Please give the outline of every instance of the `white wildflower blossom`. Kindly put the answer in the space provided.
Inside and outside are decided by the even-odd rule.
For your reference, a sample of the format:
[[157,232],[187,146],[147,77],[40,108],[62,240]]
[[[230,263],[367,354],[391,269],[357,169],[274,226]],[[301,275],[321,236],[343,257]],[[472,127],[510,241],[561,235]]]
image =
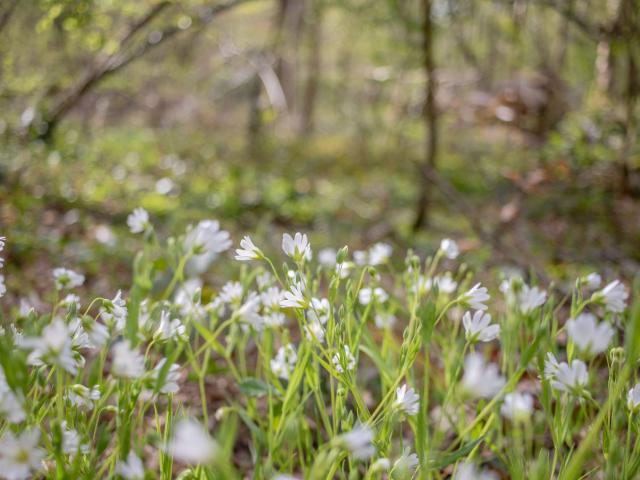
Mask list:
[[323,266],[327,268],[332,268],[336,266],[336,261],[337,251],[332,248],[323,248],[318,253],[318,262]]
[[150,229],[151,225],[149,219],[149,214],[143,207],[139,207],[134,209],[132,213],[128,215],[127,220],[127,224],[129,228],[131,233],[136,234],[144,232]]
[[594,289],[599,288],[602,282],[602,278],[601,275],[596,272],[593,272],[584,277],[583,281],[589,289]]
[[466,339],[470,342],[489,342],[499,337],[500,331],[500,325],[496,324],[491,324],[491,315],[480,310],[478,310],[472,314],[469,310],[463,316],[463,324],[466,335]]
[[328,299],[324,298],[321,299],[313,297],[310,303],[310,307],[307,311],[308,318],[312,321],[317,321],[324,325],[326,324],[330,317],[331,311],[331,307]]
[[69,428],[66,421],[63,421],[61,426],[62,430],[62,450],[64,454],[74,455],[78,453],[87,454],[89,451],[89,446],[85,443],[82,442],[79,433],[75,429]]
[[636,412],[640,410],[640,383],[638,383],[628,391],[627,398],[627,406],[632,412]]
[[459,255],[460,251],[457,243],[453,240],[446,238],[441,241],[440,246],[440,250],[446,258],[451,259],[456,259]]
[[22,342],[23,347],[31,350],[27,360],[29,364],[37,366],[47,364],[60,367],[73,375],[77,373],[78,367],[84,363],[84,359],[73,351],[72,332],[64,321],[59,318],[55,318],[52,323],[44,327],[41,333],[40,337],[25,338]]
[[243,290],[242,285],[238,282],[227,282],[221,289],[219,297],[223,302],[228,303],[239,303],[243,295]]
[[262,316],[262,319],[265,326],[272,328],[276,328],[285,324],[286,318],[284,314],[280,312],[270,312]]
[[155,338],[161,341],[173,340],[175,341],[187,339],[186,328],[179,318],[171,319],[169,311],[163,310],[161,313],[159,324],[155,334]]
[[380,312],[375,314],[374,320],[376,327],[381,329],[386,328],[392,328],[395,324],[397,320],[394,314],[388,313]]
[[356,367],[356,360],[350,350],[349,345],[344,345],[342,355],[336,352],[332,358],[332,362],[334,367],[338,373],[344,373],[346,368],[346,371],[353,371]]
[[[173,394],[179,392],[179,387],[178,382],[180,378],[180,366],[174,363],[169,366],[162,381],[161,380],[161,375],[165,366],[167,359],[163,358],[157,364],[152,373],[152,378],[154,382],[154,387],[158,387],[158,392],[165,394]],[[162,384],[157,385],[160,380]]]
[[251,326],[255,331],[262,332],[264,325],[264,320],[259,311],[260,304],[261,302],[260,297],[256,292],[251,292],[244,303],[237,310],[237,314],[244,327]]
[[512,392],[505,395],[504,402],[500,410],[502,415],[506,418],[512,421],[520,421],[518,422],[526,421],[530,418],[533,411],[533,405],[534,401],[533,396],[527,393]]
[[306,338],[312,341],[317,341],[323,344],[325,336],[325,329],[321,322],[316,320],[312,320],[307,323],[304,328],[306,336]]
[[33,473],[41,470],[43,461],[46,455],[45,451],[38,447],[40,436],[39,430],[35,429],[23,431],[17,438],[10,430],[6,430],[0,439],[0,471],[2,476],[8,480],[26,480],[34,477]]
[[304,294],[304,288],[302,284],[299,284],[291,286],[289,291],[284,291],[283,298],[280,303],[280,306],[284,308],[306,308],[308,304]]
[[626,301],[628,297],[628,293],[624,285],[619,280],[615,280],[599,291],[594,293],[592,297],[592,301],[603,304],[608,311],[615,313],[620,313],[624,311],[626,307]]
[[370,427],[366,425],[357,425],[352,430],[337,437],[336,440],[337,444],[350,451],[354,459],[361,460],[365,460],[371,458],[375,452],[375,448],[372,442],[373,442],[374,434]]
[[523,283],[522,288],[518,294],[519,306],[521,312],[525,314],[531,313],[537,308],[541,306],[545,303],[547,297],[547,293],[537,287],[530,287]]
[[212,463],[215,459],[219,449],[218,445],[201,424],[193,420],[184,419],[178,422],[174,429],[174,434],[172,439],[166,447],[167,452],[176,459],[184,463],[195,465]]
[[490,399],[498,393],[506,383],[505,378],[499,373],[498,366],[492,363],[487,364],[483,356],[478,353],[472,353],[467,355],[464,362],[464,373],[462,381],[462,388],[473,397]]
[[379,287],[372,288],[366,287],[361,289],[358,293],[358,298],[361,305],[367,305],[373,300],[379,303],[383,303],[387,301],[389,297],[387,293],[383,288]]
[[95,407],[95,403],[101,398],[100,388],[97,384],[90,389],[82,384],[77,384],[70,387],[67,392],[67,400],[73,405],[83,410],[89,411]]
[[112,358],[111,372],[114,376],[132,379],[136,379],[142,377],[145,372],[143,356],[136,350],[131,347],[129,341],[124,340],[115,344],[112,348]]
[[7,290],[5,282],[5,276],[0,274],[0,298],[1,298],[6,294]]
[[100,316],[105,324],[119,332],[123,330],[125,326],[128,311],[121,290],[118,290],[116,296],[111,300],[104,300],[100,312]]
[[255,245],[249,236],[244,236],[240,243],[240,248],[236,250],[235,260],[242,261],[259,260],[265,257],[261,250],[257,247]]
[[273,373],[280,378],[288,380],[290,374],[293,370],[297,361],[297,353],[294,346],[290,343],[281,347],[280,347],[275,357],[270,362],[270,366]]
[[262,303],[264,307],[274,310],[279,309],[280,303],[284,297],[284,292],[277,287],[273,286],[268,288],[264,290],[260,293],[260,298]]
[[477,283],[469,290],[465,293],[459,297],[458,301],[465,305],[467,305],[473,309],[478,310],[486,310],[488,306],[484,303],[490,299],[490,295],[485,287],[482,287],[480,283]]
[[116,463],[115,474],[122,476],[126,480],[144,480],[144,466],[142,460],[132,451],[130,451],[127,457],[126,461],[120,460]]
[[409,387],[406,383],[396,389],[396,396],[395,405],[399,410],[408,415],[412,416],[417,414],[419,410],[419,402],[420,398],[413,388]]
[[390,257],[392,253],[393,249],[390,245],[382,242],[378,242],[372,246],[369,250],[367,254],[367,263],[372,266],[382,265],[387,262]]
[[410,448],[405,448],[402,454],[394,463],[391,472],[392,478],[396,479],[405,479],[409,480],[413,478],[413,476],[419,465],[419,460],[416,453],[411,453]]
[[602,322],[598,323],[596,317],[590,313],[582,313],[575,318],[568,320],[566,326],[569,337],[579,350],[589,356],[597,355],[606,351],[612,340],[615,333],[613,328],[608,322]]
[[544,375],[554,389],[561,391],[579,395],[581,393],[588,381],[588,374],[586,365],[580,360],[573,360],[570,365],[565,362],[558,363],[553,354],[548,353],[546,362]]
[[302,234],[298,232],[292,237],[287,233],[284,234],[282,240],[282,248],[285,254],[298,262],[305,260],[309,261],[312,257],[311,247],[306,234]]
[[225,230],[221,230],[219,222],[215,220],[203,220],[195,227],[188,230],[184,241],[185,253],[192,255],[187,264],[185,270],[192,275],[200,274],[207,270],[210,265],[217,257],[221,253],[229,249],[232,244],[229,233]]
[[17,395],[10,387],[7,382],[4,371],[0,366],[0,417],[12,424],[16,424],[24,421],[26,417],[26,413],[23,406],[24,403],[22,397]]
[[53,275],[55,283],[56,289],[60,290],[65,289],[71,289],[80,286],[84,283],[85,279],[84,275],[78,273],[72,270],[60,267],[53,270]]

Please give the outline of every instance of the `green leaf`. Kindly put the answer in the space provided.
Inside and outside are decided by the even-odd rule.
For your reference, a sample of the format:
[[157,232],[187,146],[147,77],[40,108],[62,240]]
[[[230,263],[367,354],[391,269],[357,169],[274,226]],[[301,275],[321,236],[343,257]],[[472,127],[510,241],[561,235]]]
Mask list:
[[483,439],[482,437],[465,444],[457,450],[453,452],[439,456],[430,460],[429,468],[438,470],[457,462],[460,459],[467,456]]
[[245,395],[249,397],[253,397],[258,398],[263,396],[267,394],[269,390],[269,386],[267,383],[260,379],[252,377],[246,377],[240,381],[239,386],[241,392]]

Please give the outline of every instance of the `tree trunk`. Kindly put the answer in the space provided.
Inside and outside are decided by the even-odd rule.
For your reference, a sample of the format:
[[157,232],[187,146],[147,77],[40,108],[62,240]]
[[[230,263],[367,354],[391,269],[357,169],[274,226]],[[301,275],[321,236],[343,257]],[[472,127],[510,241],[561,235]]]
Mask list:
[[314,10],[311,16],[308,45],[309,49],[307,61],[308,61],[306,83],[303,94],[300,122],[300,134],[305,137],[312,133],[314,126],[314,114],[320,81],[321,69],[321,40],[322,14],[321,7],[317,6]]
[[426,79],[425,99],[423,109],[423,118],[426,131],[425,157],[420,167],[421,184],[413,228],[415,232],[427,225],[431,199],[431,185],[429,173],[435,170],[437,165],[438,141],[438,116],[435,102],[436,92],[435,64],[433,50],[434,35],[433,28],[433,22],[431,17],[433,0],[423,0],[423,8],[424,14],[422,31],[423,35],[423,67]]

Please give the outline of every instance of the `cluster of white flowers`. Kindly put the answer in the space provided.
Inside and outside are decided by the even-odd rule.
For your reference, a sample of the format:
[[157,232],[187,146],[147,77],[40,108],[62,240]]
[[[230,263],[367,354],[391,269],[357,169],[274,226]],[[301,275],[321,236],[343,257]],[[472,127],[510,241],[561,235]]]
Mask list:
[[[565,398],[592,398],[586,388],[597,383],[584,362],[613,349],[629,293],[618,279],[599,289],[603,279],[596,272],[579,278],[572,313],[548,348],[555,351],[567,337],[566,362],[559,362],[554,353],[547,353],[541,380],[536,378],[532,361],[523,367],[528,380],[513,378],[515,361],[530,338],[524,329],[536,321],[557,321],[553,293],[513,275],[499,286],[505,297],[507,320],[490,304],[489,289],[472,281],[467,267],[453,268],[461,248],[451,239],[443,239],[436,254],[424,260],[408,254],[404,272],[393,277],[390,244],[377,243],[348,257],[348,248],[319,250],[317,268],[307,234],[283,234],[280,248],[289,259],[280,271],[248,235],[241,239],[233,257],[244,264],[239,280],[208,284],[202,275],[217,256],[232,248],[231,236],[214,220],[205,220],[169,241],[165,258],[141,258],[153,265],[136,271],[136,288],[85,304],[76,293],[57,292],[51,315],[32,315],[38,303],[23,298],[18,319],[5,336],[27,363],[20,379],[0,365],[0,478],[32,478],[55,463],[92,453],[98,427],[85,428],[83,417],[99,423],[104,414],[116,416],[116,431],[124,420],[137,422],[135,432],[144,427],[146,409],[152,404],[161,436],[153,436],[162,456],[202,471],[229,464],[226,430],[219,445],[211,431],[229,415],[237,414],[253,433],[270,420],[269,440],[282,449],[288,432],[300,427],[291,413],[311,397],[323,411],[320,426],[327,442],[317,450],[319,463],[346,459],[371,478],[414,478],[425,453],[418,459],[411,437],[422,414],[429,414],[436,438],[447,431],[461,437],[469,421],[479,426],[481,408],[501,413],[500,428],[529,428],[548,409],[538,391],[553,391],[555,408],[566,408]],[[192,414],[189,383],[196,376],[205,420],[210,377],[226,363],[243,396],[267,399],[244,402],[228,397],[211,421],[161,419],[159,409],[170,404],[176,419]],[[153,463],[148,447],[130,440],[109,458],[109,473],[130,480],[148,478]],[[149,245],[158,241],[147,210],[136,208],[127,219],[129,229]],[[473,462],[461,460],[446,473],[456,480],[498,478],[482,466],[480,455]],[[82,286],[85,276],[67,268],[53,269],[54,287],[60,291]],[[410,368],[423,348],[425,376],[443,373],[443,385],[424,383]],[[627,390],[626,403],[630,416],[640,414],[640,383]],[[375,387],[359,393],[361,375],[380,380],[380,399]],[[423,339],[432,334],[445,352],[438,360]],[[272,470],[292,466],[275,462],[266,474],[273,478],[295,478]],[[52,403],[38,413],[29,402],[31,390],[37,392],[35,406],[40,410],[47,395]],[[399,426],[404,438],[399,443],[384,436]],[[59,418],[38,417],[54,409]],[[0,275],[0,297],[7,291]],[[428,405],[444,393],[442,404]],[[361,274],[349,278],[356,264]],[[38,381],[25,386],[29,374]],[[6,240],[0,236],[0,252]]]

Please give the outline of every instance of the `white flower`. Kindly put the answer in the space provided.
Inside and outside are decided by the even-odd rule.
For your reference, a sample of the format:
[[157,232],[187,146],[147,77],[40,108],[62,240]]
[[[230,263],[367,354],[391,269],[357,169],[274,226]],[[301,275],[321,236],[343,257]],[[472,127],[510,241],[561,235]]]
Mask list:
[[328,299],[324,298],[320,299],[315,297],[311,299],[310,307],[307,311],[307,315],[310,320],[314,321],[318,321],[325,326],[330,316],[331,311],[331,307]]
[[546,358],[544,366],[544,378],[549,381],[554,379],[559,369],[560,365],[553,353],[548,352]]
[[378,459],[374,462],[372,464],[369,471],[372,472],[384,472],[389,471],[391,467],[391,463],[389,459],[384,457]]
[[260,305],[260,297],[256,292],[251,292],[245,302],[238,309],[236,313],[245,326],[248,325],[258,332],[263,330],[264,325],[264,321],[262,317],[258,312]]
[[144,232],[146,230],[150,227],[149,216],[148,212],[142,207],[137,207],[139,208],[134,209],[132,213],[128,215],[127,220],[127,225],[129,226],[130,232],[135,234]]
[[607,285],[601,290],[593,294],[592,300],[596,302],[600,302],[604,303],[606,309],[611,312],[620,313],[624,311],[626,307],[626,299],[629,297],[625,287],[619,280],[615,280]]
[[77,311],[80,307],[80,298],[78,295],[70,293],[66,295],[60,303],[61,306],[69,310],[73,309],[74,307]]
[[323,248],[318,253],[318,262],[323,266],[329,268],[333,268],[336,264],[336,259],[337,253],[335,249],[331,248]]
[[537,308],[545,303],[547,295],[545,291],[541,290],[537,287],[530,287],[524,283],[521,290],[518,294],[519,305],[522,313],[526,314],[530,313]]
[[164,309],[161,313],[158,329],[156,330],[155,337],[161,341],[173,340],[175,341],[180,340],[185,340],[187,337],[186,332],[186,328],[180,320],[176,318],[174,319],[170,319],[170,313]]
[[343,279],[347,278],[350,274],[353,267],[353,263],[348,261],[343,261],[345,262],[338,263],[336,264],[335,269],[336,274],[342,279]]
[[270,361],[270,366],[273,373],[280,378],[287,380],[297,361],[297,354],[294,346],[290,343],[279,348],[275,358]]
[[441,242],[440,247],[440,251],[449,259],[456,259],[460,252],[457,243],[453,240],[445,238]]
[[174,303],[182,316],[192,316],[199,319],[203,318],[206,313],[204,307],[200,304],[202,287],[202,280],[196,277],[197,278],[191,278],[180,285],[175,295]]
[[391,255],[393,250],[391,246],[387,244],[382,242],[378,242],[371,247],[368,252],[368,264],[372,266],[382,265],[387,262]]
[[393,314],[387,313],[376,313],[374,320],[376,327],[381,328],[392,328],[398,319]]
[[632,411],[637,411],[640,407],[640,382],[628,391],[627,398],[627,404],[628,408]]
[[56,289],[60,290],[63,289],[69,289],[77,287],[83,284],[85,279],[84,275],[78,273],[72,270],[64,268],[57,268],[53,270],[53,275],[55,283]]
[[144,366],[144,358],[139,352],[131,348],[131,346],[128,340],[124,340],[117,343],[112,347],[112,352],[113,358],[111,368],[111,372],[114,376],[135,379],[142,377],[145,371]]
[[501,414],[506,418],[513,421],[525,421],[529,419],[533,410],[533,398],[530,394],[526,393],[513,392],[507,394],[504,399],[504,402],[501,408]]
[[31,472],[38,472],[42,467],[42,460],[46,457],[45,451],[38,447],[40,432],[34,429],[24,431],[17,437],[9,430],[5,431],[4,435],[0,439],[0,471],[2,476],[8,480],[25,480],[33,477]]
[[392,478],[407,479],[413,478],[413,475],[419,465],[419,460],[416,454],[411,452],[409,448],[405,448],[402,455],[394,462],[392,473],[391,472]]
[[338,373],[344,373],[346,367],[346,371],[353,371],[356,367],[356,360],[350,350],[349,345],[344,345],[343,354],[342,358],[337,352],[332,358],[332,362],[335,368]]
[[[179,387],[178,383],[180,376],[179,365],[174,363],[169,366],[162,383],[158,387],[158,392],[165,394],[173,394],[179,392]],[[156,385],[160,378],[161,374],[166,362],[167,358],[162,358],[154,368],[152,377]]]
[[460,302],[471,307],[476,310],[486,310],[487,308],[485,303],[490,297],[486,288],[482,287],[479,282],[468,291],[458,298]]
[[124,329],[126,322],[126,317],[128,312],[125,301],[122,296],[122,293],[119,289],[116,295],[112,300],[104,300],[100,312],[101,319],[109,326],[115,328],[116,331],[121,331]]
[[2,298],[6,293],[7,289],[5,283],[5,279],[4,275],[0,275],[0,298]]
[[279,312],[271,312],[266,314],[262,318],[264,324],[268,327],[274,328],[284,325],[286,318],[284,314]]
[[606,351],[615,333],[613,328],[606,322],[598,323],[595,316],[590,313],[582,313],[575,319],[570,319],[567,323],[567,331],[570,338],[580,351],[588,355],[596,355]]
[[372,299],[379,303],[383,303],[387,301],[389,297],[385,290],[381,287],[377,287],[373,288],[366,287],[359,290],[358,296],[360,304],[364,305],[368,305],[372,300]]
[[304,288],[302,284],[291,285],[290,291],[284,291],[283,298],[280,303],[280,306],[284,308],[290,307],[291,308],[307,308],[308,303],[304,295]]
[[357,425],[352,430],[337,437],[337,443],[350,451],[354,459],[364,460],[372,457],[375,452],[375,448],[372,443],[374,435],[370,427],[366,425]]
[[313,320],[308,322],[304,328],[307,339],[314,341],[317,341],[323,344],[325,336],[325,330],[321,322],[316,320]]
[[235,303],[240,301],[242,297],[243,291],[242,285],[238,282],[227,282],[221,289],[219,297],[223,302],[228,303]]
[[241,248],[236,250],[235,260],[243,261],[258,260],[264,258],[262,251],[254,244],[249,236],[244,236],[240,243]]
[[584,277],[584,282],[588,288],[593,289],[597,288],[601,285],[602,281],[602,278],[597,272],[593,272]]
[[126,461],[119,460],[116,465],[115,473],[121,476],[126,480],[144,480],[144,467],[140,458],[132,451],[130,451]]
[[359,250],[355,250],[353,254],[354,263],[359,266],[363,266],[367,264],[368,259],[368,255],[366,251]]
[[464,367],[464,373],[462,381],[462,386],[464,390],[474,397],[479,398],[493,398],[502,388],[506,382],[504,377],[499,373],[497,365],[492,363],[486,364],[484,358],[481,354],[475,353],[471,353],[465,358]]
[[73,333],[62,319],[56,318],[53,322],[45,327],[42,331],[40,337],[23,339],[22,346],[32,350],[28,358],[28,363],[32,365],[39,366],[45,363],[52,365],[59,366],[74,376],[78,370],[78,366],[85,361],[79,354],[75,355],[72,349],[73,345],[72,338]]
[[419,410],[419,402],[420,398],[413,388],[408,387],[406,383],[403,386],[396,389],[396,396],[395,405],[403,412],[408,415],[412,416],[417,414]]
[[477,468],[473,463],[467,462],[463,462],[458,465],[456,472],[452,479],[453,480],[498,480],[498,477],[492,472],[484,471]]
[[187,464],[206,464],[210,463],[214,460],[219,449],[217,444],[201,424],[192,420],[181,420],[175,427],[174,436],[167,446],[167,452],[175,458],[180,461]]
[[195,228],[191,228],[185,236],[184,245],[186,252],[193,255],[187,264],[186,271],[192,274],[199,274],[204,272],[217,257],[221,253],[225,251],[231,247],[232,243],[228,232],[220,229],[219,222],[214,220],[202,220]]
[[2,252],[3,251],[6,244],[6,237],[2,236],[0,236],[0,252]]
[[298,232],[292,237],[287,233],[283,234],[282,244],[282,248],[285,254],[294,259],[294,261],[299,262],[303,260],[311,260],[312,254],[311,248],[306,234],[302,234]]
[[586,365],[580,360],[573,360],[570,365],[564,362],[558,364],[554,356],[549,354],[545,366],[545,376],[553,388],[558,390],[575,394],[580,394],[584,387],[588,381],[588,374]]
[[473,315],[468,310],[463,316],[463,323],[467,340],[471,342],[481,341],[482,342],[489,342],[499,337],[500,331],[500,325],[495,324],[491,324],[491,315],[485,313],[481,310],[477,310]]
[[256,282],[260,291],[271,285],[273,282],[274,277],[271,273],[267,271],[263,271],[263,272],[257,275],[256,278]]
[[277,287],[269,287],[260,294],[260,298],[262,303],[266,308],[273,309],[278,309],[282,300],[284,296],[284,292]]
[[62,449],[63,453],[73,455],[79,453],[85,454],[89,452],[89,448],[87,444],[81,442],[80,436],[77,431],[68,427],[66,421],[63,421],[61,426],[62,430]]
[[86,324],[84,327],[93,348],[100,349],[105,345],[108,340],[110,336],[108,328],[104,325],[96,321],[96,322]]
[[458,284],[454,281],[452,276],[450,272],[448,272],[443,275],[437,276],[433,279],[433,283],[438,287],[439,292],[447,294],[453,293],[456,289]]
[[94,408],[96,401],[100,399],[101,395],[99,386],[96,385],[90,389],[85,386],[80,384],[76,384],[69,388],[67,394],[67,398],[72,405],[84,410],[90,410]]
[[23,401],[11,389],[7,383],[3,369],[0,366],[0,418],[4,418],[9,423],[15,424],[24,421],[26,417],[26,414],[23,407]]

